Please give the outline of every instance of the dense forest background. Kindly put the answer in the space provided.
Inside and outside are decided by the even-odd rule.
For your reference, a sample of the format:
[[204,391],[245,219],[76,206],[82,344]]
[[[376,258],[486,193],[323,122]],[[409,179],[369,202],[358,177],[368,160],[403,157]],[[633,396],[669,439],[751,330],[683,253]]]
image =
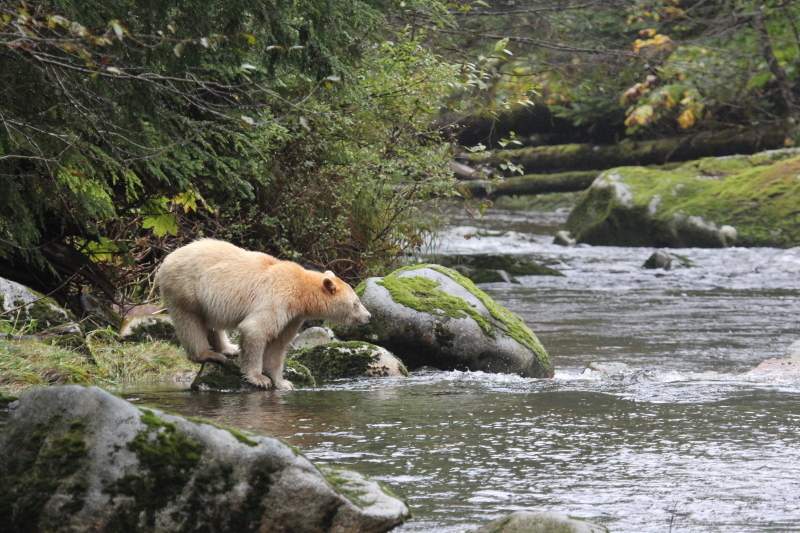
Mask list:
[[0,274],[68,302],[80,291],[94,292],[116,302],[147,299],[154,270],[168,251],[201,236],[214,237],[321,268],[330,268],[351,281],[379,271],[418,247],[437,226],[428,206],[432,197],[459,196],[449,163],[462,153],[488,154],[501,174],[525,172],[513,158],[512,148],[581,142],[620,144],[667,138],[689,139],[744,130],[783,146],[794,144],[799,101],[800,2],[727,0],[441,2],[437,0],[314,0],[295,2],[252,0],[159,2],[148,0],[65,0],[0,3]]

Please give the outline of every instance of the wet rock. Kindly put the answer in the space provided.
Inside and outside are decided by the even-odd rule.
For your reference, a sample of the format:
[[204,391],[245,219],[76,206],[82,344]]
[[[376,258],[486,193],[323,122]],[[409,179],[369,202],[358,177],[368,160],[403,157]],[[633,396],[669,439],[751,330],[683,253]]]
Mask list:
[[587,365],[582,374],[583,376],[605,378],[615,375],[633,372],[632,369],[627,363],[619,362],[592,362]]
[[68,311],[57,304],[54,300],[11,280],[0,278],[0,312],[5,313],[0,320],[0,333],[22,332],[31,335],[40,333],[53,329],[66,329],[73,333],[77,327],[75,317]]
[[577,244],[577,240],[572,237],[570,231],[562,230],[557,232],[554,238],[553,244],[564,246],[573,246]]
[[310,327],[298,334],[289,346],[294,349],[301,350],[328,343],[338,341],[331,330],[323,327]]
[[764,361],[755,368],[742,374],[743,378],[756,381],[795,381],[800,380],[800,341],[796,341],[788,347],[784,357],[776,358],[772,358]]
[[609,531],[606,527],[590,522],[579,519],[572,518],[566,515],[550,512],[516,511],[505,517],[494,521],[474,531],[473,533],[608,533]]
[[179,343],[169,315],[165,313],[160,313],[156,314],[145,314],[125,316],[119,333],[118,340],[124,342],[151,342],[157,340],[161,340],[175,344]]
[[576,237],[579,242],[598,245],[668,247],[672,248],[691,247],[762,246],[790,247],[800,243],[800,226],[794,222],[800,190],[800,182],[797,178],[800,162],[798,150],[779,150],[747,156],[737,156],[703,159],[687,163],[673,170],[664,170],[641,167],[620,167],[603,172],[582,195],[568,218],[567,227]]
[[389,377],[408,376],[408,372],[404,364],[390,352],[384,348],[368,343],[356,341],[348,342],[333,342],[320,345],[301,351],[293,356],[293,360],[308,368],[315,379],[344,378],[350,378],[363,376],[378,377]]
[[650,269],[659,269],[670,270],[687,266],[689,266],[689,261],[685,258],[677,255],[671,254],[663,250],[657,250],[647,259],[643,265],[643,268]]
[[116,329],[121,328],[123,320],[120,314],[115,311],[111,306],[106,304],[92,294],[85,292],[81,292],[79,300],[81,308],[85,316],[95,323],[101,326],[111,326]]
[[[254,390],[264,390],[246,381],[241,374],[238,360],[230,358],[224,364],[206,363],[202,365],[200,370],[190,386],[191,390],[206,391],[231,391]],[[284,363],[284,379],[291,381],[296,388],[303,387],[316,387],[316,382],[309,369],[297,361],[287,359]]]
[[140,531],[161,532],[184,531],[232,532],[248,531],[381,532],[390,530],[410,516],[406,505],[383,490],[378,484],[354,472],[319,469],[295,449],[275,439],[254,435],[135,406],[96,387],[64,386],[32,390],[21,399],[0,436],[0,517],[7,531],[83,532]]
[[482,254],[468,255],[441,256],[436,258],[439,264],[456,270],[474,283],[491,283],[496,282],[519,283],[515,276],[524,276],[545,275],[564,276],[561,272],[538,263],[526,257],[515,255],[498,255]]
[[495,302],[469,280],[455,271],[438,265],[418,265],[398,270],[383,278],[370,278],[357,288],[362,302],[372,314],[370,322],[363,326],[335,326],[334,331],[338,337],[347,340],[361,340],[383,346],[399,357],[410,369],[428,365],[447,370],[470,370],[500,373],[513,373],[528,377],[553,377],[553,368],[546,351],[534,334],[520,318]]

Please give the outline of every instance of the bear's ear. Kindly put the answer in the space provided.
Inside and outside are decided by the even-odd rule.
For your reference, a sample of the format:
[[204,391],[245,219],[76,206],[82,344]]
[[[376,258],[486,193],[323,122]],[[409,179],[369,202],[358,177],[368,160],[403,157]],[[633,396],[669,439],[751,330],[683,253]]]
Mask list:
[[336,277],[335,273],[329,270],[326,270],[324,274],[325,276],[334,277],[334,278]]
[[338,289],[334,280],[330,277],[323,277],[323,286],[324,290],[330,294],[334,294]]

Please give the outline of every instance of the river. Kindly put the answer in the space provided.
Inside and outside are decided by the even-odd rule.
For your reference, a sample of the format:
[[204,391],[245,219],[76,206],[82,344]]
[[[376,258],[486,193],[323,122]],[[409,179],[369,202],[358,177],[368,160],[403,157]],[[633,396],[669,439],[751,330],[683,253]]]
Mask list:
[[[800,249],[677,249],[693,266],[669,271],[642,269],[651,249],[552,245],[552,235],[564,223],[566,212],[489,211],[481,222],[453,215],[451,230],[432,246],[437,253],[505,253],[526,255],[565,273],[564,277],[521,277],[521,284],[487,284],[480,287],[526,321],[547,348],[557,368],[554,380],[466,372],[419,371],[406,378],[343,380],[293,392],[193,393],[181,389],[134,387],[123,390],[125,399],[287,440],[315,462],[350,468],[378,479],[410,504],[414,518],[396,531],[438,533],[467,531],[513,511],[524,509],[555,511],[601,523],[614,532],[711,532],[740,533],[800,531],[800,382],[758,381],[739,375],[767,358],[779,356],[800,336]],[[589,362],[629,364],[627,371],[614,374],[583,373]],[[476,233],[481,232],[511,229],[509,234],[466,239],[460,235]]]

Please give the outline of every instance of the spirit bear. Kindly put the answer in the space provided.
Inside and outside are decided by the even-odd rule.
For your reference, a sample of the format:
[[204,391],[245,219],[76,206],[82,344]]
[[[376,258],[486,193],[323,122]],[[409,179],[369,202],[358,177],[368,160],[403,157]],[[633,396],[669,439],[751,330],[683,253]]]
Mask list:
[[292,383],[282,378],[286,345],[293,340],[305,319],[321,318],[349,325],[367,323],[371,316],[351,287],[328,271],[321,273],[308,270],[293,262],[279,260],[269,255],[245,250],[220,240],[202,239],[176,250],[168,255],[156,274],[155,282],[167,307],[178,337],[190,360],[196,362],[223,362],[240,351],[228,338],[227,330],[239,329],[241,347],[240,368],[245,379],[254,385],[266,388],[293,389]]

